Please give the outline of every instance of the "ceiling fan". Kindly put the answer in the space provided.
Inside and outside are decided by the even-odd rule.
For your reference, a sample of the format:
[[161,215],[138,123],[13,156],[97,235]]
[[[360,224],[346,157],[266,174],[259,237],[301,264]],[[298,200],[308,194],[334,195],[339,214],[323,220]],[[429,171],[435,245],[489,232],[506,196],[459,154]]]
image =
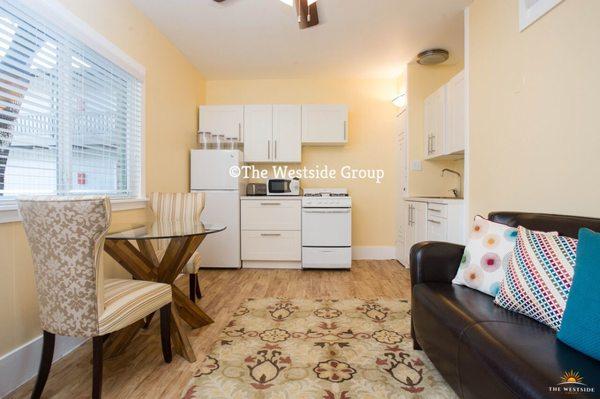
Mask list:
[[[319,21],[316,0],[279,0],[291,7],[295,7],[298,17],[298,23],[300,29],[305,29],[319,24]],[[219,3],[225,0],[213,0]]]

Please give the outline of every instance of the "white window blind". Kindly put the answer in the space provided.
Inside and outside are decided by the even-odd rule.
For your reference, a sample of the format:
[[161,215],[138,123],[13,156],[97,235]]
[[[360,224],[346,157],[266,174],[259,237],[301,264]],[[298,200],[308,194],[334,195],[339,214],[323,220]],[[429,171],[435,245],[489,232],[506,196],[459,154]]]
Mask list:
[[139,197],[141,181],[142,82],[35,12],[25,7],[17,0],[0,0],[0,201],[13,199],[22,194],[74,195],[81,194],[106,194],[118,198]]

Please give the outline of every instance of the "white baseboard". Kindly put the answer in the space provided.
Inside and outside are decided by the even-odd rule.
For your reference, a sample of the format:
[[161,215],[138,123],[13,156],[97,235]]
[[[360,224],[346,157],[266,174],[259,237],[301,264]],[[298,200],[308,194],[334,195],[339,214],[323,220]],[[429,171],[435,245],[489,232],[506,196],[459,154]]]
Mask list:
[[395,246],[352,246],[352,260],[382,260],[395,259]]
[[[43,336],[41,335],[36,338],[17,348],[6,354],[0,358],[0,398],[4,397],[32,378],[37,375],[42,350]],[[74,338],[70,337],[56,336],[53,363],[65,356],[84,343],[87,340],[83,338]]]

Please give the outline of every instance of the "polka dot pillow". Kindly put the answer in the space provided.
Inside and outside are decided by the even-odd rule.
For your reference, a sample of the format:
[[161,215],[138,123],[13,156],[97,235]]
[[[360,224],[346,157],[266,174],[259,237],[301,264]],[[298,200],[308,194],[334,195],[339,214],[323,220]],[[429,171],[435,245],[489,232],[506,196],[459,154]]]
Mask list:
[[476,216],[473,225],[457,274],[453,280],[454,284],[466,286],[495,297],[500,288],[500,284],[504,277],[504,272],[512,255],[517,237],[517,229],[512,227],[490,221],[480,216]]

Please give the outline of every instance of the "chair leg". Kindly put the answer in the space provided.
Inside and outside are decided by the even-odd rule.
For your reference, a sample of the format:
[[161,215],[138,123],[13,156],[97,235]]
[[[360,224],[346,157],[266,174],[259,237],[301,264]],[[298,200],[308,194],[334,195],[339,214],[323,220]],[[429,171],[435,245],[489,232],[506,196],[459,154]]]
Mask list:
[[153,318],[154,314],[154,312],[153,312],[145,318],[145,320],[143,328],[146,330],[148,329]]
[[55,334],[43,330],[43,346],[40,364],[37,378],[34,390],[31,396],[32,399],[40,399],[49,375],[52,363],[55,344]]
[[202,294],[200,289],[199,278],[197,274],[196,275],[196,296],[200,299],[202,298]]
[[103,341],[104,341],[102,336],[93,337],[93,378],[92,399],[101,399],[102,383],[103,361]]
[[172,360],[172,358],[170,332],[171,304],[171,302],[160,309],[161,342],[164,361],[169,364]]
[[191,301],[195,303],[196,297],[196,280],[197,276],[194,274],[189,274],[189,296]]

